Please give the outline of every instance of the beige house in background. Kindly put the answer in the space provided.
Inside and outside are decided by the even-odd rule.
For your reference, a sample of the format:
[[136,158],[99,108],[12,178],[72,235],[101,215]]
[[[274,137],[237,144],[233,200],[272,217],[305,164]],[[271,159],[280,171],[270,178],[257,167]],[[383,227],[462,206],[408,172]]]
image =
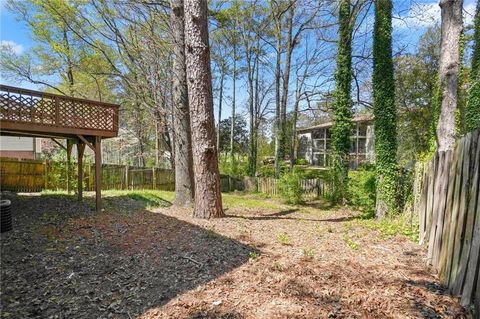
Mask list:
[[28,159],[37,159],[40,157],[41,149],[41,138],[22,137],[4,136],[0,136],[0,157],[5,158]]
[[[298,159],[305,159],[310,165],[325,168],[329,167],[331,163],[331,134],[330,130],[333,124],[331,121],[310,127],[298,129],[297,132],[298,143],[297,156]],[[373,116],[368,115],[358,116],[352,119],[353,124],[351,137],[350,160],[350,167],[355,169],[360,165],[364,163],[372,163],[375,161],[374,144],[374,139]]]

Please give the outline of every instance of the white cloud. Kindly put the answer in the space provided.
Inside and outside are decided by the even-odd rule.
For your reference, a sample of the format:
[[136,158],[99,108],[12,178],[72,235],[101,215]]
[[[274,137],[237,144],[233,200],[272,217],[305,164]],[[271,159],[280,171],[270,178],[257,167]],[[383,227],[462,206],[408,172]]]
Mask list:
[[0,43],[0,47],[4,48],[8,48],[13,52],[18,55],[22,53],[24,51],[24,47],[20,44],[17,43],[13,41],[5,40],[1,40]]

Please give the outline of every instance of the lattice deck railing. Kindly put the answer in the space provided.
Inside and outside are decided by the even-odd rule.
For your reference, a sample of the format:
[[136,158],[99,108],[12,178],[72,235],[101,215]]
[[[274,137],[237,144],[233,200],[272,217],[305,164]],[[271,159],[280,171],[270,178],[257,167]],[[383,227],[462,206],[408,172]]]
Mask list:
[[11,132],[28,132],[42,134],[46,134],[73,135],[77,134],[93,136],[112,137],[118,135],[118,105],[107,103],[76,98],[18,88],[4,85],[0,85],[0,130]]

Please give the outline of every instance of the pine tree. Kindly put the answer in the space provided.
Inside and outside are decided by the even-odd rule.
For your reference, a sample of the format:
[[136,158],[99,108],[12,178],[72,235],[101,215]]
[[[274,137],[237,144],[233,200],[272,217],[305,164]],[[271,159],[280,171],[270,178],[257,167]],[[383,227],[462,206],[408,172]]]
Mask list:
[[171,26],[173,37],[173,50],[174,54],[173,67],[173,71],[175,75],[173,78],[173,99],[174,127],[175,143],[174,147],[175,155],[175,205],[186,206],[193,204],[194,194],[193,171],[193,163],[191,137],[187,82],[186,78],[185,51],[184,20],[184,13],[183,0],[171,0]]
[[207,218],[224,216],[220,188],[220,181],[214,123],[212,84],[207,13],[207,1],[186,0],[184,3],[185,13],[186,72],[187,76],[188,95],[191,111],[191,123],[195,184],[195,194],[194,217]]

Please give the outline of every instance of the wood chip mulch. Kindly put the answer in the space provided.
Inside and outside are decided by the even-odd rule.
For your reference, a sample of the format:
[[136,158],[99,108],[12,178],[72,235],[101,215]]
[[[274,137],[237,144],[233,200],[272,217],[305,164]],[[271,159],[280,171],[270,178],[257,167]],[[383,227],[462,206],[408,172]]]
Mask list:
[[322,318],[469,318],[466,310],[460,306],[456,298],[449,295],[424,263],[425,250],[403,236],[386,237],[355,222],[355,213],[347,209],[327,209],[320,204],[307,207],[284,206],[280,209],[228,208],[226,218],[208,221],[193,219],[189,210],[170,207],[147,210],[141,202],[122,196],[106,198],[106,211],[94,213],[91,198],[84,203],[78,203],[71,196],[13,196],[14,230],[1,235],[1,318]]

